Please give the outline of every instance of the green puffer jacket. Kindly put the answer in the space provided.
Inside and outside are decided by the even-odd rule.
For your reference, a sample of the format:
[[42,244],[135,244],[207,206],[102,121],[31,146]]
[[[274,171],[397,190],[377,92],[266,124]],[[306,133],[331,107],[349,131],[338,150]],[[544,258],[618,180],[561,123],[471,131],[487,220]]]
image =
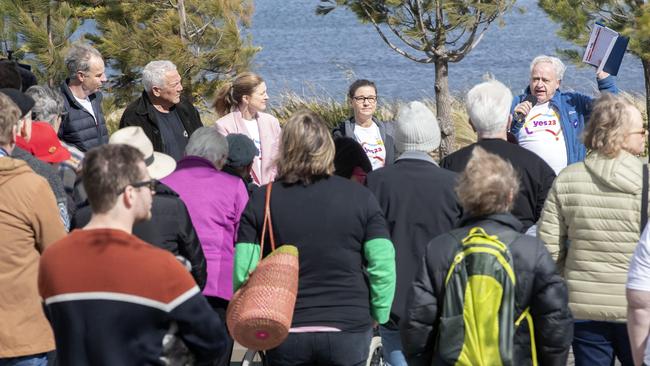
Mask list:
[[590,153],[584,161],[570,165],[560,173],[548,195],[540,220],[538,236],[545,242],[568,286],[570,307],[575,319],[624,322],[626,318],[625,286],[629,262],[640,236],[640,222],[642,179],[642,163],[640,159],[622,150],[618,157],[611,159],[594,152]]

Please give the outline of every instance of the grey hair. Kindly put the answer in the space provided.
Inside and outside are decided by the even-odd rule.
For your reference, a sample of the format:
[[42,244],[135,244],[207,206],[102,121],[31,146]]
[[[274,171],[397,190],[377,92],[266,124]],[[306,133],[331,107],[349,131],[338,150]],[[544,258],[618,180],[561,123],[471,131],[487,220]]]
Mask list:
[[541,55],[534,58],[530,66],[530,71],[532,75],[533,68],[538,64],[546,62],[547,63],[551,63],[555,71],[558,80],[562,80],[566,67],[560,59],[556,57],[544,55]]
[[168,72],[177,70],[177,68],[171,61],[165,60],[158,60],[156,61],[151,61],[144,67],[142,75],[142,81],[144,88],[146,92],[151,92],[154,87],[163,87],[165,84],[165,76]]
[[65,65],[68,72],[69,78],[74,79],[78,71],[87,72],[90,70],[90,60],[94,57],[102,58],[101,53],[91,46],[86,44],[76,43],[71,46],[64,60]]
[[216,167],[220,169],[228,155],[229,149],[227,139],[213,127],[201,127],[192,134],[185,149],[185,156],[196,156],[204,158],[215,164]]
[[503,84],[496,80],[491,80],[479,84],[475,86],[467,93],[466,102],[467,110],[472,124],[480,137],[494,137],[499,134],[505,132],[513,98],[511,91]]
[[33,98],[35,103],[32,109],[33,119],[36,120],[48,122],[53,127],[57,119],[64,111],[64,101],[63,96],[59,90],[45,86],[35,85],[26,90],[25,94]]

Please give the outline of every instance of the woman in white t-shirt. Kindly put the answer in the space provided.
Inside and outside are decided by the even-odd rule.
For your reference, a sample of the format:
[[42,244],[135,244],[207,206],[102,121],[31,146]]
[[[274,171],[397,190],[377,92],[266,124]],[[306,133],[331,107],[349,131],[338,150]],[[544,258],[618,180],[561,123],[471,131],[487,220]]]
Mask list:
[[278,120],[271,115],[263,112],[267,106],[268,96],[265,82],[260,76],[248,71],[237,76],[233,81],[226,84],[218,91],[214,106],[215,110],[221,118],[217,120],[215,126],[219,132],[225,136],[232,133],[239,133],[244,134],[253,140],[259,152],[252,163],[251,174],[253,181],[256,185],[263,185],[274,180],[276,174],[275,161],[277,154],[281,130]]
[[396,157],[396,152],[392,132],[389,128],[391,125],[377,120],[374,116],[377,106],[377,89],[374,82],[363,79],[354,81],[348,90],[348,99],[354,115],[347,120],[342,122],[334,129],[333,133],[334,137],[344,136],[354,138],[362,146],[372,165],[373,171],[388,164],[393,163]]

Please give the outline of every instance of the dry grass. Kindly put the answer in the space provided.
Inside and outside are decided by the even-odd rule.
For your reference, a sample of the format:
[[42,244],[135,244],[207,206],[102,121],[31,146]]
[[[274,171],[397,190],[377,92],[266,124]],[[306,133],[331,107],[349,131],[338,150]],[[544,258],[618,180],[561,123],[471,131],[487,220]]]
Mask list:
[[[294,112],[301,109],[309,109],[320,115],[327,123],[332,128],[350,116],[352,112],[347,104],[328,97],[321,98],[311,97],[307,98],[294,93],[289,93],[281,96],[277,106],[272,107],[269,112],[280,120],[281,124],[285,123]],[[476,135],[469,124],[464,102],[456,97],[452,102],[452,118],[456,133],[456,149],[466,146],[476,141]],[[402,101],[381,101],[376,112],[377,118],[383,121],[392,121]],[[111,133],[117,129],[123,109],[111,108],[112,102],[108,97],[103,104],[108,128]],[[644,96],[622,92],[622,95],[632,102],[642,113],[646,119]],[[203,123],[208,126],[213,125],[217,118],[216,114],[210,110],[202,110],[201,115]],[[431,98],[420,100],[435,113],[435,100]]]

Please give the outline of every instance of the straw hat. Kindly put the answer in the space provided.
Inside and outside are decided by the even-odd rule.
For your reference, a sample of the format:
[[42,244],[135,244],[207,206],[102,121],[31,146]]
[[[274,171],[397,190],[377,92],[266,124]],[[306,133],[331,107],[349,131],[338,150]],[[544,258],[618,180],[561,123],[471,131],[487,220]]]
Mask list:
[[158,152],[154,152],[153,146],[141,127],[133,126],[129,126],[116,131],[112,134],[109,140],[109,144],[124,144],[132,146],[136,148],[142,152],[145,158],[145,163],[150,176],[154,179],[161,179],[172,173],[176,167],[176,162],[171,156]]

